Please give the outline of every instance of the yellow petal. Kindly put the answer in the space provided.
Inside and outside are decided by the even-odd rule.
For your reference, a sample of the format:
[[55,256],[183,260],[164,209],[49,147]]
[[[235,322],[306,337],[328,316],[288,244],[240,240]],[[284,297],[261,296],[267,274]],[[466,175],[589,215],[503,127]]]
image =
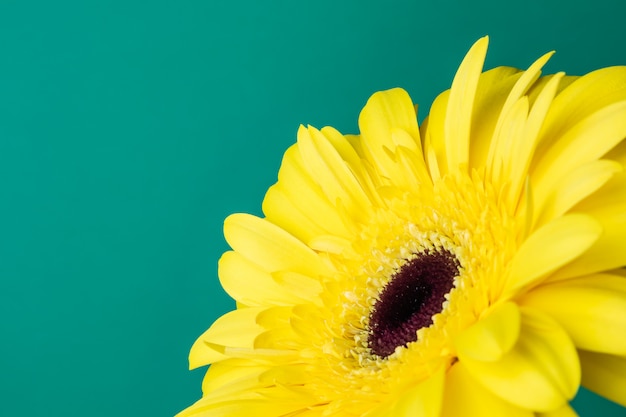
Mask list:
[[532,173],[531,179],[535,192],[537,204],[541,207],[556,183],[569,174],[576,168],[599,158],[610,150],[626,137],[626,100],[601,109],[582,120],[568,130],[543,153],[541,158]]
[[604,274],[599,274],[582,278],[557,282],[539,287],[524,295],[520,302],[526,305],[543,311],[555,319],[568,333],[577,347],[588,350],[626,356],[626,278],[619,276]]
[[256,323],[256,317],[264,309],[260,308],[246,308],[229,312],[216,320],[211,327],[202,334],[192,346],[189,356],[190,370],[220,360],[227,359],[221,352],[213,347],[214,345],[225,346],[231,346],[243,348],[252,348],[256,336],[262,333],[265,329]]
[[230,358],[213,364],[209,367],[203,381],[202,386],[203,396],[209,396],[214,399],[224,398],[239,392],[247,390],[258,386],[260,375],[267,370],[268,366],[237,358]]
[[[278,175],[278,183],[274,186],[281,192],[277,195],[273,192],[267,194],[263,203],[263,211],[269,220],[291,232],[290,224],[294,221],[282,205],[284,200],[288,200],[309,222],[315,224],[316,228],[323,230],[325,234],[332,234],[352,239],[352,235],[348,230],[335,207],[324,194],[322,190],[310,176],[304,167],[297,144],[286,150]],[[310,237],[307,233],[307,242]],[[295,229],[299,231],[300,227]]]
[[522,138],[513,147],[512,154],[515,157],[509,161],[510,165],[510,185],[507,203],[510,208],[514,210],[520,198],[520,194],[528,179],[528,170],[531,165],[535,151],[539,141],[539,133],[551,104],[553,99],[564,76],[563,72],[550,77],[549,81],[540,89],[537,97],[533,104],[527,118]]
[[[410,136],[411,140],[401,142],[402,145],[414,151],[420,150],[420,136],[415,109],[411,100],[408,94],[405,90],[399,88],[395,88],[390,90],[374,93],[369,99],[359,117],[359,125],[362,137],[363,143],[370,147],[375,143],[378,144],[374,146],[381,148],[396,143],[392,138],[392,134],[394,130],[398,129],[406,131]],[[368,136],[366,139],[364,135]]]
[[619,404],[626,407],[626,357],[621,357],[598,353],[583,351],[579,351],[582,370],[582,383],[586,388]]
[[382,176],[393,180],[398,175],[398,169],[389,151],[393,154],[397,145],[392,136],[394,131],[402,130],[408,133],[408,141],[403,140],[402,145],[421,154],[421,144],[415,109],[408,94],[404,90],[397,88],[381,92],[374,93],[367,102],[359,117],[359,127],[361,132],[362,148],[365,157],[375,166]]
[[286,288],[280,285],[273,279],[271,274],[266,271],[237,252],[230,251],[223,254],[218,263],[218,273],[221,285],[224,289],[231,297],[248,306],[254,306],[293,305],[303,300],[296,296]]
[[579,78],[567,80],[570,84],[561,92],[557,95],[550,109],[541,133],[541,140],[546,146],[550,146],[551,142],[580,121],[599,110],[607,106],[620,101],[626,100],[626,66],[605,68],[591,72]]
[[329,231],[322,227],[319,223],[309,217],[299,209],[283,190],[282,184],[275,184],[269,188],[263,201],[262,208],[269,221],[279,226],[293,235],[300,240],[306,243],[313,239],[317,236],[327,234]]
[[437,180],[448,171],[447,164],[445,142],[444,125],[446,118],[446,109],[450,93],[449,89],[439,95],[432,104],[430,113],[424,120],[420,128],[420,131],[423,138],[423,150],[425,158],[430,175],[433,180]]
[[448,370],[446,377],[443,404],[442,417],[457,417],[461,416],[472,417],[535,417],[533,412],[514,405],[502,399],[484,387],[474,379],[470,375],[461,362],[458,362]]
[[[520,76],[508,95],[502,107],[501,116],[505,116],[509,110],[513,108],[520,98],[526,94],[541,74],[541,70],[554,53],[555,52],[548,52],[535,61],[527,70],[522,72]],[[495,130],[498,131],[498,126],[502,120],[499,120]]]
[[543,206],[537,217],[536,223],[541,224],[563,214],[585,198],[595,192],[606,183],[618,172],[623,170],[622,166],[617,162],[609,160],[596,160],[587,164],[580,166],[575,169],[567,176],[561,179],[547,196]]
[[381,200],[376,190],[376,186],[370,173],[365,166],[366,162],[355,146],[356,144],[360,150],[361,139],[352,135],[343,135],[335,129],[331,127],[325,127],[321,129],[321,133],[325,136],[348,166],[350,170],[355,176],[372,203],[381,206]]
[[510,275],[506,284],[505,293],[516,290],[522,287],[537,281],[581,255],[598,239],[602,231],[596,220],[588,216],[580,214],[571,214],[553,220],[533,233],[522,245],[511,262]]
[[310,127],[306,129],[302,125],[298,131],[298,148],[301,154],[301,158],[311,177],[316,181],[327,197],[330,202],[335,204],[340,200],[342,204],[348,211],[351,217],[365,222],[372,205],[360,183],[341,156],[323,134],[315,128]]
[[209,417],[251,417],[250,411],[254,409],[254,417],[283,417],[295,412],[303,411],[307,409],[307,405],[295,402],[274,402],[264,398],[258,399],[238,399],[229,401],[215,402],[203,398],[193,405],[175,416],[176,417],[188,417],[192,416]]
[[265,270],[269,272],[284,270],[290,270],[314,277],[318,276],[326,271],[324,265],[314,251],[285,231],[270,222],[248,214],[233,214],[226,219],[224,225],[224,234],[227,241],[234,250]]
[[512,105],[508,112],[501,116],[492,141],[490,150],[487,161],[487,180],[494,184],[499,189],[504,183],[510,181],[510,171],[512,164],[508,162],[515,160],[520,155],[514,155],[513,150],[517,151],[516,146],[525,139],[524,135],[529,108],[528,97],[522,97]]
[[397,399],[391,403],[385,404],[377,409],[365,414],[364,417],[410,416],[431,417],[439,417],[442,405],[445,369],[441,368],[424,381],[412,387],[401,393]]
[[626,173],[621,172],[614,175],[602,189],[590,196],[571,210],[593,216],[602,227],[603,232],[599,239],[580,257],[558,271],[552,279],[562,279],[580,276],[618,268],[626,265],[626,252],[623,248],[624,238],[626,234]]
[[318,296],[322,290],[322,286],[319,280],[314,279],[308,276],[291,271],[276,271],[271,274],[272,277],[279,286],[293,295],[301,299],[316,303],[320,300]]
[[520,332],[521,317],[520,312],[516,304],[512,302],[506,302],[499,305],[484,318],[458,335],[454,342],[458,352],[464,356],[481,361],[494,361],[498,360],[511,349],[516,342]]
[[510,67],[498,67],[481,74],[478,83],[474,103],[471,127],[470,162],[470,168],[475,168],[481,172],[484,167],[495,128],[499,118],[504,103],[509,96],[511,90],[523,73],[518,69]]
[[344,254],[342,255],[351,254],[354,252],[351,241],[344,238],[339,237],[331,235],[320,235],[315,237],[308,242],[308,246],[315,250],[319,252],[325,252],[335,254]]
[[463,166],[467,169],[469,165],[469,158],[471,123],[474,100],[479,79],[486,55],[488,43],[488,37],[483,37],[472,46],[462,62],[453,80],[447,105],[444,129],[447,164],[448,169],[453,170]]
[[578,417],[578,415],[574,409],[568,404],[564,404],[564,406],[558,409],[551,411],[543,413],[537,413],[535,417]]
[[[533,84],[539,77],[542,68],[554,52],[549,52],[533,63],[528,69],[521,74],[502,106],[490,145],[488,161],[489,175],[495,174],[492,178],[499,184],[502,180],[500,176],[512,181],[513,185],[512,192],[517,196],[536,143],[536,136],[548,106],[538,99],[539,106],[534,106],[533,117],[527,125],[527,118],[530,119],[528,112],[530,106],[528,98],[524,96]],[[500,166],[507,168],[507,172],[497,172]],[[551,100],[549,92],[555,88],[546,89],[547,97]],[[513,176],[509,171],[515,168]],[[506,165],[502,161],[507,161]]]
[[254,341],[254,347],[258,349],[292,350],[296,351],[298,349],[302,346],[302,342],[292,328],[286,325],[285,327],[277,328],[266,331],[257,336]]
[[415,153],[408,148],[401,146],[397,146],[394,158],[399,166],[399,170],[401,174],[397,181],[397,185],[408,191],[412,191],[419,187],[432,186],[432,181],[426,163],[421,153]]
[[522,311],[522,325],[517,344],[498,361],[492,362],[478,361],[459,352],[459,359],[473,377],[491,391],[505,400],[519,407],[537,411],[549,411],[560,407],[575,395],[580,381],[580,370],[576,351],[566,332],[557,325],[553,320],[537,311],[525,308]]

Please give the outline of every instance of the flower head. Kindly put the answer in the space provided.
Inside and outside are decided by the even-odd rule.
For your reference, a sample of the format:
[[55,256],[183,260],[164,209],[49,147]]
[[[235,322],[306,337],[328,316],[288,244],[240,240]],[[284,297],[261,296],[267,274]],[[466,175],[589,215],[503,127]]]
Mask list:
[[626,67],[605,68],[578,78],[559,73],[541,77],[539,72],[551,55],[547,53],[524,71],[502,66],[482,73],[488,40],[483,37],[471,49],[460,66],[451,87],[434,101],[429,117],[418,127],[416,109],[405,90],[395,89],[373,94],[359,116],[360,135],[343,135],[332,128],[300,127],[296,144],[286,151],[276,184],[269,189],[263,203],[264,218],[238,213],[225,220],[224,233],[233,250],[224,254],[219,263],[219,277],[224,288],[237,302],[237,309],[222,316],[195,342],[190,354],[191,367],[210,364],[203,385],[203,397],[179,416],[296,416],[529,416],[573,413],[568,404],[581,384],[626,407],[626,278],[622,269],[626,264],[626,142]]

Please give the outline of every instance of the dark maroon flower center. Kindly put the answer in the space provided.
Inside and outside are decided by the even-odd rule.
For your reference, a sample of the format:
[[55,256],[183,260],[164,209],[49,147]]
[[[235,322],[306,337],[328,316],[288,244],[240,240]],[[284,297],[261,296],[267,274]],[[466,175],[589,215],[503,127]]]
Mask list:
[[382,290],[373,308],[369,318],[369,333],[368,344],[373,354],[385,358],[392,354],[398,346],[405,346],[409,343],[417,340],[417,330],[432,325],[432,317],[442,311],[445,296],[454,286],[454,279],[459,273],[459,263],[456,257],[446,249],[418,254],[415,258],[408,261],[393,275],[391,279]]

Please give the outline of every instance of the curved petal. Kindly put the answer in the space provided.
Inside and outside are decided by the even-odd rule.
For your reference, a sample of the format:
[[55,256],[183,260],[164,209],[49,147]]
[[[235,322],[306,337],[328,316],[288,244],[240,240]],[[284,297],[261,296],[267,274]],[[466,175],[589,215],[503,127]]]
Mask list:
[[615,174],[602,189],[593,194],[571,209],[594,217],[602,227],[603,232],[599,239],[581,256],[557,272],[554,277],[550,277],[551,280],[571,278],[618,268],[626,265],[626,252],[623,248],[624,238],[626,234],[626,173],[623,171]]
[[222,398],[226,398],[237,393],[251,389],[259,386],[259,381],[260,375],[268,370],[268,365],[262,365],[245,359],[231,358],[212,364],[208,369],[202,384],[202,391],[204,396],[209,396],[215,400]]
[[444,377],[445,373],[442,367],[427,379],[402,393],[395,401],[386,404],[364,415],[364,417],[412,416],[429,417],[439,417],[441,411],[444,388]]
[[[554,53],[550,52],[544,55],[537,60],[525,71],[521,73],[502,106],[490,143],[487,166],[487,175],[499,185],[505,179],[511,182],[511,193],[508,204],[513,205],[517,200],[519,191],[525,180],[526,173],[536,145],[538,132],[559,83],[559,77],[555,77],[543,88],[529,114],[530,101],[526,93],[540,76],[541,69]],[[504,167],[508,172],[500,172]],[[506,165],[502,161],[507,161]]]
[[338,152],[323,134],[313,127],[305,128],[302,125],[298,131],[298,146],[305,168],[323,191],[331,203],[341,202],[348,212],[350,217],[365,222],[372,206],[366,193],[357,178]]
[[512,302],[506,302],[496,307],[490,314],[459,334],[454,342],[456,348],[460,355],[481,361],[497,361],[512,348],[517,341],[520,333],[521,319],[521,315],[518,306]]
[[561,179],[546,197],[544,205],[538,212],[536,220],[536,224],[540,225],[552,219],[562,215],[578,203],[598,190],[612,178],[617,173],[623,170],[622,165],[616,161],[606,160],[596,160],[587,164],[580,166],[575,169],[567,176]]
[[626,407],[626,357],[610,355],[579,350],[582,370],[582,383],[586,388],[619,404]]
[[578,417],[578,415],[574,409],[568,404],[565,404],[564,406],[558,409],[549,412],[541,413],[537,413],[535,417]]
[[513,212],[519,200],[523,189],[528,180],[528,171],[531,165],[539,139],[539,132],[558,89],[564,78],[563,72],[550,77],[544,86],[536,85],[537,96],[533,103],[531,96],[527,96],[532,105],[525,124],[522,139],[513,145],[512,154],[514,156],[510,162],[510,184],[508,196],[508,204]]
[[604,107],[620,101],[626,100],[626,66],[617,66],[597,70],[575,79],[557,95],[551,107],[541,132],[541,140],[545,146],[550,146],[554,138],[560,137],[564,132],[584,118]]
[[223,349],[216,349],[216,346],[246,348],[252,349],[255,337],[262,333],[265,329],[256,322],[257,316],[265,309],[261,308],[245,308],[228,312],[216,320],[211,327],[207,330],[196,340],[191,349],[189,356],[189,361],[190,369],[192,369],[228,358],[223,353]]
[[474,43],[463,60],[453,80],[447,105],[444,129],[445,138],[444,140],[447,158],[447,168],[454,171],[460,167],[469,168],[469,155],[472,114],[477,87],[486,55],[488,43],[488,37],[483,37]]
[[534,417],[534,413],[529,410],[521,408],[508,402],[497,396],[492,392],[484,387],[474,379],[461,362],[457,362],[447,373],[446,378],[442,412],[441,417],[457,417],[461,416],[472,417]]
[[[297,145],[293,145],[285,153],[278,174],[278,181],[266,194],[263,203],[263,210],[268,220],[293,234],[305,242],[318,234],[330,234],[348,238],[352,238],[349,228],[341,217],[336,208],[328,199],[322,190],[308,173],[305,168]],[[294,218],[306,218],[305,224],[293,226]],[[315,226],[309,231],[301,231],[304,226],[311,223]],[[288,205],[297,208],[293,213],[287,210]]]
[[256,395],[255,398],[232,399],[228,401],[215,402],[209,397],[204,397],[193,405],[175,416],[176,417],[188,417],[192,416],[211,417],[249,417],[252,409],[255,417],[283,417],[298,412],[307,410],[309,406],[306,402],[288,401],[274,401],[264,398],[260,395]]
[[223,254],[218,263],[218,275],[222,286],[227,293],[233,298],[244,305],[252,307],[282,305],[292,305],[300,302],[303,299],[293,293],[273,279],[272,275],[237,252],[230,251]]
[[474,101],[471,129],[470,160],[470,168],[474,168],[480,171],[484,168],[495,128],[505,102],[509,96],[513,87],[524,73],[518,69],[510,67],[498,67],[481,74],[479,80]]
[[535,288],[521,299],[519,303],[541,310],[556,320],[568,333],[577,347],[593,351],[621,355],[626,355],[626,278],[620,276],[604,274],[599,274],[578,279],[562,281]]
[[423,138],[423,150],[428,169],[433,180],[437,180],[448,171],[446,156],[444,125],[446,117],[446,109],[450,94],[450,89],[438,95],[432,104],[430,113],[424,120],[420,127],[420,131]]
[[262,205],[262,209],[267,217],[267,220],[290,232],[295,237],[308,244],[313,239],[317,236],[328,234],[328,231],[319,224],[319,220],[316,221],[308,216],[298,208],[283,189],[282,184],[275,184],[269,188],[265,195]]
[[498,188],[502,187],[505,182],[509,182],[511,179],[510,171],[513,164],[508,161],[515,161],[520,155],[514,153],[519,144],[524,142],[524,136],[529,110],[529,102],[528,97],[524,96],[511,105],[507,112],[502,114],[499,119],[491,146],[487,161],[486,170],[486,179]]
[[[398,174],[398,168],[392,156],[395,152],[396,146],[401,145],[421,154],[421,144],[415,109],[407,92],[401,89],[397,88],[381,92],[378,92],[372,95],[361,112],[358,123],[361,133],[361,148],[366,159],[379,171],[380,175],[394,181]],[[399,129],[408,133],[399,144],[393,133]]]
[[[351,171],[358,180],[361,186],[366,193],[370,201],[374,204],[380,206],[382,201],[377,191],[377,188],[371,175],[366,166],[366,162],[356,148],[360,146],[361,139],[350,135],[343,135],[338,131],[331,127],[324,127],[320,131],[334,148],[345,162]],[[402,132],[407,133],[403,129]]]
[[224,221],[224,234],[227,241],[233,249],[267,272],[290,270],[313,277],[317,277],[328,271],[317,254],[303,243],[279,227],[263,219],[247,214],[233,214]]
[[570,214],[556,219],[536,230],[521,246],[511,262],[510,275],[507,279],[505,290],[506,295],[537,281],[583,254],[600,236],[602,231],[596,220],[589,216],[581,214]]
[[626,101],[622,101],[603,108],[581,120],[567,131],[553,143],[551,147],[543,152],[541,160],[535,167],[531,174],[531,180],[535,193],[536,201],[539,207],[543,205],[550,192],[554,189],[556,183],[571,173],[575,169],[601,157],[614,147],[626,137]]
[[566,332],[557,325],[553,320],[537,311],[523,307],[521,333],[516,345],[498,361],[492,362],[478,361],[459,352],[459,359],[473,377],[495,394],[516,406],[541,412],[557,409],[574,396],[578,388],[580,380],[580,370],[576,351]]

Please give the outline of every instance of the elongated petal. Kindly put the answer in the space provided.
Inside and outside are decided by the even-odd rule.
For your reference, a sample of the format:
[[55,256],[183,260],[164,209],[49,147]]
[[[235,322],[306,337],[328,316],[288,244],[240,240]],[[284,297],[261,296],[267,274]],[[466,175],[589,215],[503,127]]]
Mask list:
[[473,45],[459,67],[451,86],[449,99],[447,105],[444,129],[447,160],[448,169],[454,170],[464,166],[466,170],[469,165],[469,153],[472,112],[477,86],[486,55],[488,43],[488,37],[483,37]]
[[615,66],[594,71],[576,79],[570,79],[567,87],[557,95],[551,107],[541,132],[541,141],[545,147],[549,147],[554,139],[559,137],[566,131],[583,119],[607,106],[620,101],[626,100],[626,66]]
[[614,175],[602,189],[574,207],[572,211],[581,212],[594,217],[602,227],[603,233],[595,243],[580,257],[558,271],[552,279],[566,279],[618,268],[626,265],[626,252],[623,248],[624,237],[626,233],[626,176],[623,171]]
[[245,399],[238,399],[220,402],[215,402],[209,397],[205,397],[192,406],[175,416],[177,417],[188,417],[192,416],[211,417],[250,417],[251,410],[254,410],[254,417],[281,417],[300,410],[306,410],[308,405],[296,402],[285,402],[269,401],[265,398]]
[[607,274],[600,274],[572,280],[562,281],[536,288],[524,296],[519,302],[545,312],[555,319],[568,333],[577,347],[592,351],[622,355],[626,356],[626,299],[626,278]]
[[564,406],[558,409],[551,411],[543,413],[537,413],[535,417],[578,417],[578,415],[574,409],[568,404],[565,404]]
[[294,220],[289,211],[286,211],[283,203],[286,199],[289,205],[293,205],[309,222],[315,224],[315,229],[322,229],[324,234],[332,234],[348,238],[352,236],[333,204],[328,200],[323,191],[304,168],[302,159],[297,144],[286,150],[278,175],[278,183],[271,188],[277,188],[278,193],[270,192],[266,195],[263,204],[263,211],[269,220],[295,235],[299,237],[304,234],[307,242],[312,236],[308,233],[301,231],[297,225],[294,232],[291,225]]
[[518,342],[510,352],[503,356],[501,360],[493,362],[479,361],[459,353],[459,359],[474,378],[494,393],[509,402],[523,408],[539,411],[550,411],[560,407],[575,395],[580,381],[580,370],[576,351],[566,332],[562,329],[550,318],[536,311],[524,308],[522,312],[522,326]]
[[292,305],[299,302],[301,299],[276,282],[273,278],[271,274],[267,272],[258,265],[250,261],[239,253],[230,251],[223,254],[218,265],[218,272],[221,284],[226,292],[232,297],[247,306],[255,306]]
[[284,270],[292,270],[312,277],[316,277],[323,273],[326,269],[315,252],[282,229],[265,220],[246,214],[233,214],[226,219],[224,225],[224,233],[227,241],[234,250],[269,272]]
[[403,130],[407,132],[409,141],[401,141],[402,145],[417,152],[421,150],[420,136],[414,107],[408,94],[403,89],[393,89],[373,94],[363,109],[359,117],[359,125],[362,141],[362,149],[368,161],[377,168],[381,175],[393,181],[398,175],[398,169],[392,156],[397,145],[393,137],[393,131],[398,130]]
[[367,414],[363,417],[409,416],[438,417],[441,410],[443,397],[444,373],[444,369],[439,369],[436,373],[427,379],[402,393],[395,401],[371,412]]
[[531,178],[534,187],[537,204],[541,207],[547,198],[551,190],[555,188],[555,183],[571,173],[573,169],[599,158],[610,150],[626,137],[626,100],[606,107],[592,114],[572,127],[544,153],[541,160],[533,171]]
[[[502,105],[490,144],[488,166],[490,175],[495,175],[495,180],[501,181],[500,175],[503,175],[512,182],[512,192],[516,195],[511,204],[517,200],[517,196],[537,141],[536,137],[551,99],[555,89],[551,86],[546,88],[541,100],[537,100],[538,105],[533,107],[532,118],[528,115],[529,101],[525,95],[539,77],[542,67],[554,53],[550,52],[541,57],[530,66],[527,71],[522,72]],[[506,167],[508,172],[499,172],[500,167]],[[558,84],[558,80],[554,80],[553,84]],[[530,122],[527,126],[527,117]]]
[[214,349],[211,345],[227,346],[243,348],[252,348],[256,336],[262,333],[265,329],[256,323],[256,318],[263,308],[247,308],[232,311],[224,315],[214,322],[212,326],[200,336],[192,346],[189,357],[189,363],[191,369],[227,358],[218,350]]
[[520,288],[537,281],[581,255],[598,239],[603,230],[593,218],[580,214],[570,214],[556,219],[537,230],[524,242],[515,255],[511,264],[511,270],[506,289],[508,291]]
[[379,207],[382,203],[380,197],[376,189],[377,187],[371,174],[365,166],[366,162],[355,146],[355,142],[360,148],[360,140],[351,142],[350,135],[343,135],[335,129],[331,127],[323,127],[321,132],[345,162],[353,174],[357,179],[370,201]]
[[617,162],[609,160],[596,160],[575,169],[567,176],[561,179],[547,196],[536,222],[541,224],[563,214],[585,198],[592,194],[605,184],[618,172],[622,171],[623,167]]
[[416,153],[403,146],[398,146],[396,149],[395,159],[399,167],[402,174],[397,181],[397,185],[409,191],[417,189],[417,187],[426,187],[432,185],[432,181],[428,171],[426,163],[421,153]]
[[517,406],[504,400],[496,395],[474,379],[461,362],[457,362],[446,374],[446,378],[442,413],[442,417],[457,417],[461,416],[470,417],[534,417],[535,414],[531,411]]
[[[515,159],[513,156],[519,143],[525,139],[524,135],[529,108],[528,98],[524,96],[514,103],[508,111],[500,117],[499,124],[496,128],[492,142],[487,162],[487,179],[497,187],[501,187],[506,182],[510,181],[510,171],[513,164],[509,162]],[[515,155],[516,159],[520,155]]]
[[[512,146],[512,154],[514,157],[509,161],[510,167],[510,184],[508,198],[508,204],[511,209],[515,209],[516,205],[519,201],[521,196],[520,194],[528,180],[528,171],[531,165],[537,147],[539,143],[539,133],[558,89],[564,78],[564,73],[558,73],[551,77],[544,87],[538,89],[538,94],[536,99],[532,105],[525,124],[522,139]],[[532,98],[528,98],[532,103]]]
[[271,274],[272,277],[279,286],[293,295],[303,300],[306,300],[315,303],[319,301],[318,294],[323,290],[320,281],[305,275],[290,271],[278,271]]
[[295,237],[304,242],[308,243],[317,236],[326,234],[329,232],[319,224],[310,218],[298,208],[283,189],[282,184],[276,184],[269,188],[263,201],[263,212],[267,215],[267,220],[290,232]]
[[474,168],[480,171],[484,168],[490,145],[493,138],[493,134],[504,104],[510,94],[512,88],[524,73],[515,68],[507,67],[497,67],[481,74],[479,80],[474,101],[471,129],[470,158],[470,168]]
[[[529,90],[534,83],[539,77],[541,73],[541,70],[554,53],[553,51],[545,54],[535,61],[526,71],[522,72],[516,83],[512,88],[503,105],[502,104],[501,116],[506,115]],[[498,131],[504,119],[500,118],[496,127],[496,131]]]
[[626,357],[583,351],[579,352],[581,362],[582,372],[582,384],[587,388],[625,407],[626,407]]
[[425,119],[420,128],[420,131],[423,137],[423,147],[425,158],[430,174],[433,180],[437,180],[448,171],[447,164],[444,127],[446,116],[446,110],[450,94],[449,89],[440,94],[433,102],[429,116]]
[[254,388],[259,385],[259,378],[261,374],[267,370],[268,366],[256,363],[243,359],[234,358],[225,360],[211,364],[203,380],[202,390],[204,395],[216,399],[222,398]]
[[486,317],[482,319],[459,335],[455,341],[455,345],[460,354],[466,357],[481,361],[497,361],[512,348],[517,341],[520,332],[521,318],[520,312],[516,304],[512,302],[507,302],[498,306]]
[[298,147],[304,164],[312,178],[316,181],[331,203],[341,201],[343,206],[347,209],[351,218],[364,221],[370,210],[371,204],[360,183],[341,156],[323,134],[315,128],[309,127],[308,129],[301,126],[298,132]]

